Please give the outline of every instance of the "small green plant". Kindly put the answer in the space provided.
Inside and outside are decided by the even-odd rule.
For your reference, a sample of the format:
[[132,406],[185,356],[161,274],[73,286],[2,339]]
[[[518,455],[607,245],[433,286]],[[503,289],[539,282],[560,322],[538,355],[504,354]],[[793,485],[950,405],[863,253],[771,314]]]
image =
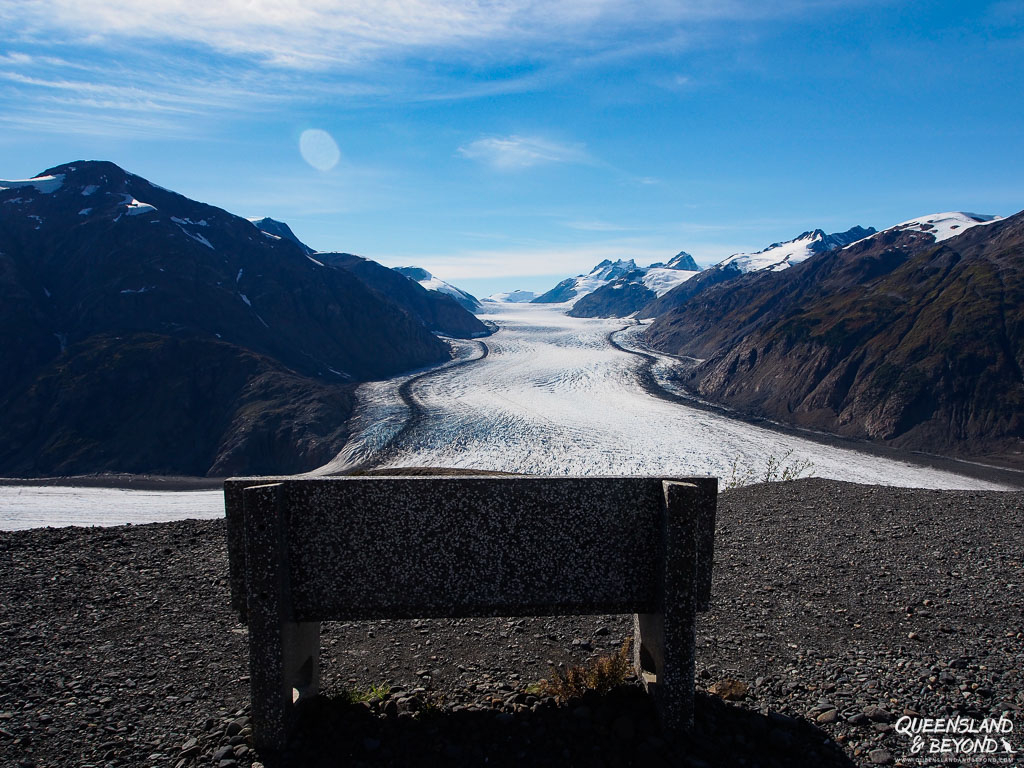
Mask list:
[[387,683],[380,683],[363,690],[352,689],[346,690],[344,696],[351,703],[365,702],[377,698],[382,699],[390,693],[391,689],[391,685]]
[[438,717],[444,713],[445,701],[445,696],[439,693],[425,699],[422,706],[417,715],[420,719]]
[[551,680],[541,680],[537,687],[542,694],[553,695],[566,700],[578,697],[591,690],[603,694],[624,683],[631,669],[631,660],[630,656],[632,641],[627,638],[618,652],[597,658],[584,665],[578,665],[567,668],[564,672],[553,670]]
[[763,470],[759,472],[750,466],[741,466],[739,455],[735,456],[730,464],[728,477],[722,482],[722,490],[729,490],[756,483],[781,482],[786,482],[809,476],[815,466],[812,461],[804,459],[798,460],[793,459],[794,450],[790,449],[780,457],[770,453],[765,462]]

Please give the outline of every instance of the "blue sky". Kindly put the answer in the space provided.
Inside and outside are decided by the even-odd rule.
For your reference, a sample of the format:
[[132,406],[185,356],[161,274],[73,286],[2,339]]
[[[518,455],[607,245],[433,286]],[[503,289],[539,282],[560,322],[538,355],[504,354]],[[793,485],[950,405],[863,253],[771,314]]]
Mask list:
[[0,178],[23,178],[72,159],[107,159],[164,186],[245,216],[272,216],[286,221],[314,248],[356,252],[390,265],[417,264],[480,295],[516,288],[543,289],[606,258],[634,258],[642,265],[688,250],[702,265],[819,227],[834,232],[857,224],[884,227],[923,214],[954,209],[1008,215],[1024,207],[1024,1],[887,3],[881,0],[638,0],[630,3],[601,0],[394,0],[390,2],[223,0],[199,4],[186,0],[3,0],[0,11]]

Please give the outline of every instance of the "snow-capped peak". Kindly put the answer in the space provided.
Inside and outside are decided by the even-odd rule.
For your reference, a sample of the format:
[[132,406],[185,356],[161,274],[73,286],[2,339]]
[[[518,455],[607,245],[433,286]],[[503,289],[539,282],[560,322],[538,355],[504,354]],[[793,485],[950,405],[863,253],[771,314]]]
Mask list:
[[876,229],[856,226],[844,232],[829,234],[820,229],[805,232],[791,240],[773,244],[762,250],[755,253],[740,253],[732,255],[719,263],[719,267],[731,269],[744,273],[762,270],[779,271],[801,262],[815,254],[846,246],[860,239],[875,234]]
[[969,213],[965,212],[945,212],[925,216],[909,220],[894,226],[886,231],[901,230],[919,231],[932,235],[936,243],[941,242],[957,235],[975,226],[988,224],[1003,219],[999,216]]
[[593,268],[587,277],[594,278],[606,281],[615,279],[637,269],[637,265],[633,259],[625,260],[620,259],[613,262],[606,259],[601,262]]
[[825,234],[820,230],[815,230],[801,234],[792,240],[773,244],[763,250],[753,253],[737,253],[720,262],[721,267],[729,267],[744,273],[761,270],[778,271],[805,260],[818,251],[812,245],[825,239]]
[[699,271],[700,267],[696,263],[692,255],[684,251],[681,251],[666,263],[664,268],[689,271]]
[[[587,274],[563,280],[548,292],[536,298],[536,303],[568,303],[574,306],[576,301],[608,285],[620,287],[635,283],[640,284],[660,296],[691,277],[700,270],[689,255],[681,251],[667,265],[660,262],[647,267],[638,267],[633,259],[604,260],[598,264]],[[686,269],[691,263],[695,269]]]

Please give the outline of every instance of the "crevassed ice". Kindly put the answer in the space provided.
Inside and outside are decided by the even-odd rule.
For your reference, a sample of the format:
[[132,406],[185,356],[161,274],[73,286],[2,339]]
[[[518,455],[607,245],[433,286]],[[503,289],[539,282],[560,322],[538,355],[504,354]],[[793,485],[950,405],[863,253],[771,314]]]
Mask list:
[[[658,399],[641,389],[637,375],[642,359],[612,347],[607,335],[629,325],[626,321],[567,317],[566,305],[487,303],[481,318],[498,324],[500,331],[482,342],[490,349],[487,357],[471,364],[444,369],[415,382],[411,392],[426,414],[420,423],[392,444],[409,414],[398,395],[399,381],[367,383],[358,389],[359,414],[352,437],[331,470],[383,456],[382,467],[435,466],[499,470],[547,475],[666,475],[708,474],[729,478],[732,466],[763,473],[770,457],[789,456],[790,463],[811,462],[813,475],[865,483],[936,488],[998,488],[1002,486],[951,473],[878,457],[762,428],[723,415]],[[664,355],[655,374],[670,372],[676,362]],[[481,342],[461,342],[475,350]]]

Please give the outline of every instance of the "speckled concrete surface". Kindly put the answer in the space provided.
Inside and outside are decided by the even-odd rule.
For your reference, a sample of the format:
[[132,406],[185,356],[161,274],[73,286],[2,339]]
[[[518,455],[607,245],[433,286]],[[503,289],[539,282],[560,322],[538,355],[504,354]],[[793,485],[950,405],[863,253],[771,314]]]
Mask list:
[[636,664],[656,679],[653,692],[670,730],[692,725],[695,613],[709,598],[717,482],[713,479],[601,478],[449,477],[361,477],[282,480],[252,478],[228,481],[225,486],[234,587],[244,591],[250,638],[254,733],[257,745],[266,749],[285,744],[293,688],[316,693],[309,681],[318,677],[320,620],[625,613],[636,612]]

